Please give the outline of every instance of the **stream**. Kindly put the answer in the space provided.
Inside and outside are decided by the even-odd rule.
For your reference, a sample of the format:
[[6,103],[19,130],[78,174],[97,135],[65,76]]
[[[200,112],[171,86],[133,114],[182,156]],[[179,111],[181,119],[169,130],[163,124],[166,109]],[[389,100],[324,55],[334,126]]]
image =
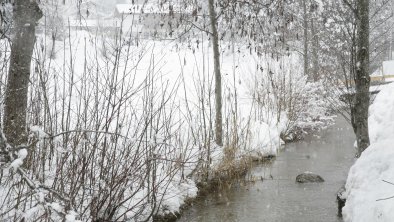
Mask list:
[[[285,147],[271,163],[261,164],[253,167],[246,177],[246,183],[236,184],[229,189],[225,189],[196,201],[190,209],[186,210],[178,221],[183,222],[259,222],[263,221],[272,222],[305,222],[342,221],[337,215],[336,193],[346,180],[347,174],[354,160],[355,150],[353,146],[355,138],[350,125],[339,115],[335,124],[313,136],[309,136],[304,140],[288,144]],[[306,171],[310,171],[320,175],[325,179],[325,183],[307,184],[297,184],[295,180],[296,176]]]

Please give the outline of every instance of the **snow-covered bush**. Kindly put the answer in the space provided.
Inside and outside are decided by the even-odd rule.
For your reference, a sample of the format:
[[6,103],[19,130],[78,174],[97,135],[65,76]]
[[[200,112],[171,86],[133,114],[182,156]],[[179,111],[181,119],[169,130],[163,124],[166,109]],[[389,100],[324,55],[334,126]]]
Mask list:
[[331,110],[331,104],[327,103],[326,96],[327,98],[327,93],[324,86],[322,81],[317,82],[306,82],[301,90],[298,95],[294,95],[294,100],[292,108],[291,107],[287,113],[288,119],[288,124],[285,131],[281,136],[299,139],[303,138],[304,135],[314,131],[318,131],[324,128],[333,123],[333,114]]
[[[277,98],[268,97],[266,106],[257,106],[253,99],[248,98],[250,87],[246,84],[249,71],[258,63],[254,54],[240,52],[224,54],[222,58],[223,84],[223,109],[224,147],[214,146],[214,94],[210,47],[208,41],[191,40],[186,43],[145,41],[133,45],[133,36],[117,39],[82,31],[71,31],[70,38],[53,44],[45,40],[46,36],[39,36],[32,69],[28,116],[28,121],[32,134],[27,155],[22,166],[26,169],[26,178],[48,187],[33,194],[29,186],[17,175],[10,173],[3,174],[0,201],[3,218],[30,219],[44,218],[49,219],[74,218],[82,220],[150,220],[156,214],[174,214],[187,198],[194,197],[197,193],[196,182],[231,173],[247,157],[262,157],[268,155],[275,155],[281,143],[280,134],[286,126],[289,108],[288,101],[290,93],[286,91],[279,78],[269,84],[277,85],[285,91],[275,91]],[[52,50],[60,52],[56,57],[45,56]],[[22,198],[23,206],[14,208]],[[1,75],[5,77],[7,70],[3,68]],[[3,52],[10,52],[5,43]],[[279,109],[282,115],[275,115]]]
[[[101,57],[98,37],[85,32],[73,32],[68,44],[55,44],[56,50],[63,51],[58,58],[47,57],[44,53],[52,47],[45,47],[45,37],[39,38],[38,43],[44,46],[36,49],[36,57],[32,69],[28,120],[32,134],[28,145],[29,155],[23,160],[26,171],[26,177],[48,188],[36,194],[26,182],[13,171],[3,170],[0,191],[2,219],[10,218],[34,220],[40,218],[59,220],[73,217],[83,220],[146,220],[159,213],[175,212],[187,197],[195,197],[197,190],[193,180],[186,177],[196,164],[193,141],[187,131],[179,107],[179,101],[176,96],[180,82],[171,83],[160,70],[160,51],[152,44],[131,49],[132,45],[108,39],[107,44],[111,46],[106,57]],[[23,165],[18,157],[12,164],[14,169]],[[150,57],[157,55],[158,63]],[[157,54],[150,54],[154,49]],[[22,198],[23,204],[18,206]]]
[[282,57],[279,61],[268,57],[261,58],[264,63],[259,64],[260,72],[256,73],[257,79],[252,79],[251,94],[258,108],[257,118],[271,124],[279,127],[282,139],[287,140],[299,139],[312,130],[318,130],[323,128],[332,122],[331,109],[330,103],[326,102],[327,93],[322,81],[314,82],[307,82],[307,76],[303,75],[300,58],[296,53],[291,55]]

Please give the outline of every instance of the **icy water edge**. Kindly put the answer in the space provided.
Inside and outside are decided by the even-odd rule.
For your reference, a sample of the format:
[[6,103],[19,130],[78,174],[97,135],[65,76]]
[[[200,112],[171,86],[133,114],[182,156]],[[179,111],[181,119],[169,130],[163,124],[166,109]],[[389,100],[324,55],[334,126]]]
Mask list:
[[[353,148],[354,136],[350,125],[343,118],[338,117],[334,125],[314,136],[310,136],[304,140],[286,145],[285,149],[279,153],[277,158],[271,163],[259,165],[253,168],[247,177],[248,183],[235,185],[230,189],[226,189],[213,194],[202,200],[195,202],[191,208],[183,212],[182,217],[177,221],[184,222],[283,222],[289,221],[300,222],[329,222],[342,221],[337,216],[336,192],[345,182],[350,167],[354,160],[355,149]],[[326,180],[323,184],[298,184],[294,181],[297,175],[306,171],[310,171],[319,174]]]

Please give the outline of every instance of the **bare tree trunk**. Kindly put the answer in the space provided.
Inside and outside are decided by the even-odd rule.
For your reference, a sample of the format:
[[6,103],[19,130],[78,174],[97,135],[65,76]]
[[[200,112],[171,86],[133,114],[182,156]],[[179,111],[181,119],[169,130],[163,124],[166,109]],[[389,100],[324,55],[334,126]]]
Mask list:
[[[390,36],[389,39],[390,37],[389,52],[389,57],[388,55],[389,60],[392,60],[393,58],[393,42],[394,38],[393,31],[391,28],[390,32]],[[391,22],[391,26],[393,29],[394,25],[394,0],[390,0],[391,13],[392,13]]]
[[5,98],[4,119],[4,132],[7,139],[10,144],[15,145],[27,143],[26,120],[27,102],[29,81],[32,55],[36,39],[35,34],[35,30],[38,20],[42,17],[42,13],[36,1],[19,0],[15,0],[14,5],[13,23],[14,25],[14,35],[11,48],[10,69],[9,67],[8,79]]
[[[7,145],[5,140],[3,134],[0,129],[0,166],[1,168],[3,164],[9,162],[10,160],[8,153],[6,149]],[[0,173],[0,182],[2,177]],[[2,127],[0,123],[0,128]]]
[[308,15],[306,1],[308,0],[304,0],[302,1],[303,7],[303,26],[304,36],[303,34],[304,42],[304,56],[303,54],[304,60],[304,73],[310,80],[313,78],[310,78],[309,73],[308,67],[309,63],[308,46]]
[[357,56],[356,71],[355,82],[356,92],[354,104],[355,111],[354,120],[356,128],[355,130],[356,134],[358,150],[357,156],[360,156],[361,154],[370,144],[368,128],[368,112],[370,100],[369,89],[370,85],[369,66],[369,35],[370,31],[369,24],[369,0],[357,0],[356,12],[357,34]]
[[221,146],[223,145],[222,120],[222,91],[221,80],[220,61],[219,42],[219,38],[217,28],[217,17],[214,6],[214,0],[209,0],[209,12],[211,27],[211,35],[213,48],[214,60],[215,85],[215,90],[216,112],[216,120],[215,124],[216,140],[217,145]]
[[319,38],[317,34],[315,25],[314,20],[313,18],[311,21],[312,45],[312,50],[313,68],[313,79],[315,82],[319,80],[319,58],[318,54],[319,46]]

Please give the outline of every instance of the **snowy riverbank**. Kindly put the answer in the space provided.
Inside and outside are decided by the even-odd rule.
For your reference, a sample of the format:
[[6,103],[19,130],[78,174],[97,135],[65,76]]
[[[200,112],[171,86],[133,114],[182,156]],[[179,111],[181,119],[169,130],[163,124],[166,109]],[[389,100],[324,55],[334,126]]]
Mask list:
[[347,199],[346,204],[343,210],[343,216],[345,221],[359,222],[382,221],[386,222],[393,221],[394,217],[394,206],[392,197],[394,194],[394,148],[394,101],[393,97],[394,93],[394,83],[383,87],[370,108],[369,127],[371,145],[362,154],[350,170],[346,184],[346,191],[343,196]]
[[[7,211],[13,207],[13,201],[24,195],[14,191],[8,195],[14,181],[0,187],[0,202],[7,203],[0,206],[0,213],[33,220],[49,210],[59,211],[59,214],[51,214],[52,220],[60,220],[62,214],[75,214],[77,219],[86,220],[102,219],[109,220],[151,220],[153,215],[176,214],[187,199],[195,197],[198,192],[196,184],[206,179],[212,179],[217,171],[225,171],[248,158],[256,159],[275,155],[283,142],[282,138],[289,139],[312,129],[319,129],[330,123],[329,106],[321,99],[326,94],[322,82],[309,83],[300,66],[300,56],[296,53],[278,58],[259,55],[240,43],[232,44],[222,42],[221,70],[222,68],[224,147],[214,145],[214,120],[215,112],[212,55],[210,41],[191,39],[183,42],[143,40],[132,38],[115,39],[82,31],[71,31],[69,35],[52,42],[46,35],[39,36],[33,66],[34,72],[31,77],[29,121],[32,141],[40,141],[34,143],[34,152],[27,151],[30,169],[28,176],[33,180],[37,180],[66,197],[73,197],[73,203],[66,207],[62,200],[52,200],[61,207],[55,209],[51,205],[34,200],[23,209]],[[0,42],[4,52],[9,52],[8,42]],[[3,53],[1,59],[6,61],[10,53]],[[3,177],[13,177],[7,171]],[[39,195],[44,196],[48,194],[43,191]],[[73,210],[66,213],[68,206]],[[45,103],[40,102],[45,97]]]

